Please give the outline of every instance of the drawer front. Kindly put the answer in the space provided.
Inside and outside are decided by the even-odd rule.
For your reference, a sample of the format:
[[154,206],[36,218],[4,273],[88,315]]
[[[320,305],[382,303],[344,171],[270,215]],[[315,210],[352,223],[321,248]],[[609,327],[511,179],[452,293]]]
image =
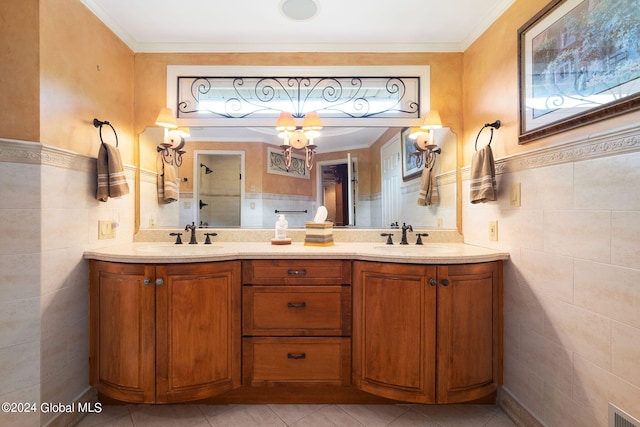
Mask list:
[[276,383],[301,384],[349,385],[351,381],[351,365],[350,338],[245,338],[243,342],[244,372],[244,383],[253,386],[267,385]]
[[243,286],[243,335],[260,336],[347,336],[351,334],[351,290],[349,286]]
[[351,262],[344,260],[252,260],[243,262],[243,284],[281,285],[292,285],[296,284],[307,285],[342,285],[351,283]]

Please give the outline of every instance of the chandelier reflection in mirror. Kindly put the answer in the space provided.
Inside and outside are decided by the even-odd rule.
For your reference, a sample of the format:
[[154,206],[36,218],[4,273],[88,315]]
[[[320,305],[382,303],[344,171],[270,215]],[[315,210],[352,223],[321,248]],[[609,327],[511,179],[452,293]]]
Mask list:
[[313,161],[316,145],[314,139],[319,136],[322,128],[322,124],[317,112],[310,112],[305,115],[302,126],[297,126],[291,113],[285,112],[281,112],[276,125],[279,137],[283,139],[281,146],[283,150],[283,158],[287,171],[290,169],[292,161],[292,151],[305,151],[305,162],[307,169],[311,170],[313,166]]
[[416,151],[412,155],[416,156],[416,166],[419,168],[424,163],[427,169],[431,168],[435,162],[436,154],[441,154],[441,149],[437,144],[434,137],[434,130],[437,129],[442,128],[442,123],[438,112],[433,110],[432,110],[427,113],[422,125],[418,128],[412,128],[409,134],[409,138],[415,140]]
[[228,118],[232,119],[253,118],[277,118],[281,112],[290,112],[294,118],[301,118],[310,112],[317,112],[324,118],[420,118],[420,77],[362,77],[358,76],[340,77],[234,77],[178,76],[178,91],[177,110],[178,118]]

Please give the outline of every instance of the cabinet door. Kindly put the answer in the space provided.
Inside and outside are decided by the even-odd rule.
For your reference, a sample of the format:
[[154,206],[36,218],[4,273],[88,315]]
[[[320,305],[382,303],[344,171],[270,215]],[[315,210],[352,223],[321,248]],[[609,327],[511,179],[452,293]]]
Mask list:
[[435,402],[435,385],[436,287],[430,284],[430,279],[435,279],[437,270],[434,266],[394,264],[367,262],[354,262],[353,303],[354,307],[353,328],[353,355],[354,383],[357,388],[383,397],[412,402],[431,403]]
[[157,402],[179,402],[206,398],[240,386],[241,370],[241,289],[239,260],[215,263],[166,265],[156,267],[156,277],[162,281],[156,288],[157,378]]
[[91,304],[90,383],[102,394],[112,398],[129,402],[153,402],[155,397],[155,286],[153,285],[154,267],[136,264],[125,264],[91,261]]
[[437,403],[453,403],[474,401],[491,395],[496,392],[502,381],[502,337],[501,266],[499,262],[477,264],[442,266],[438,267],[438,336],[437,340],[438,366]]

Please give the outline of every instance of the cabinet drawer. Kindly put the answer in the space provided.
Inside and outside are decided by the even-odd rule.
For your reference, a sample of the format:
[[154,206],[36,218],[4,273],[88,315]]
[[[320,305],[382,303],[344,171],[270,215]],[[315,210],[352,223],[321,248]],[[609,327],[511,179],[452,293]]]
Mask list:
[[349,286],[244,286],[243,291],[243,335],[259,336],[348,336],[351,332],[351,294]]
[[349,385],[351,383],[350,364],[351,359],[349,338],[243,338],[243,356],[244,384],[256,386],[280,383],[299,384]]
[[252,260],[243,262],[243,284],[290,285],[294,284],[311,285],[339,285],[351,283],[351,262],[344,260]]

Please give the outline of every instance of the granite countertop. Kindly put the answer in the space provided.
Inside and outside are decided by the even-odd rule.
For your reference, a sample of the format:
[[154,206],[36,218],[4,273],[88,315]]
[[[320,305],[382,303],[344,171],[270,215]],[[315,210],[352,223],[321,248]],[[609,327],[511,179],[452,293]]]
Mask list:
[[197,245],[182,244],[178,245],[168,242],[139,242],[90,250],[84,253],[85,258],[112,262],[135,263],[184,263],[252,259],[343,259],[418,264],[458,264],[484,262],[509,259],[508,253],[462,243],[426,243],[421,246],[413,244],[407,245],[386,245],[382,242],[336,242],[331,246],[305,246],[303,242],[294,242],[288,245],[273,245],[269,242],[228,242],[224,241],[206,245],[201,243]]

